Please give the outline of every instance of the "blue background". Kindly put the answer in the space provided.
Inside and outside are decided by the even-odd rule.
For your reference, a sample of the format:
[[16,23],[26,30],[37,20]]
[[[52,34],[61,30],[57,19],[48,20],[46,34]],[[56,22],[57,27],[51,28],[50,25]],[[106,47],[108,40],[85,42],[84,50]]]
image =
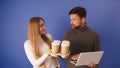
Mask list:
[[[99,68],[119,68],[120,66],[120,52],[119,54],[120,48],[120,23],[120,0],[0,0],[0,68],[32,68],[32,66],[26,56],[24,50],[24,41],[27,40],[27,27],[28,21],[31,17],[36,16],[40,16],[44,18],[45,20],[45,24],[47,28],[47,33],[53,34],[52,35],[54,39],[56,39],[61,40],[63,36],[64,32],[71,28],[70,23],[68,12],[74,7],[78,6],[82,6],[86,8],[87,12],[87,22],[88,26],[95,30],[99,33],[101,45],[101,50],[105,51],[105,52],[100,63]],[[60,59],[59,58],[60,65],[61,63],[61,68],[65,68],[65,62]]]

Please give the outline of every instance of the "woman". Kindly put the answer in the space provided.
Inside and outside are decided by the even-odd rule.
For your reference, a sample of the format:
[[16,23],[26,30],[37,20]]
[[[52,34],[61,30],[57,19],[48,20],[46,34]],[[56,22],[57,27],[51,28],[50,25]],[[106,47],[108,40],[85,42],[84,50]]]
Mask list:
[[50,47],[52,39],[52,38],[50,34],[45,34],[45,30],[44,19],[40,17],[32,17],[29,22],[28,25],[28,39],[29,40],[25,41],[24,46],[25,52],[29,60],[33,66],[33,68],[58,68],[60,67],[58,62],[56,58],[57,57],[52,57],[51,54],[51,50],[50,52],[51,46]]

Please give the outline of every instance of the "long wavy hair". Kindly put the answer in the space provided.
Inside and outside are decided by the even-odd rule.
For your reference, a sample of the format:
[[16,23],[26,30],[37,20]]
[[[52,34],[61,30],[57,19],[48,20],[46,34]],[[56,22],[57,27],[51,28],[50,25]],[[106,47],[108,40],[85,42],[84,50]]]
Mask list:
[[[32,17],[29,22],[28,25],[28,39],[29,39],[34,50],[34,56],[35,54],[36,58],[39,58],[41,56],[40,51],[39,44],[40,46],[40,24],[41,22],[45,22],[43,18],[39,17]],[[42,34],[41,36],[44,42],[47,43],[49,48],[52,48],[50,47],[51,45],[51,40],[45,35],[47,34]]]

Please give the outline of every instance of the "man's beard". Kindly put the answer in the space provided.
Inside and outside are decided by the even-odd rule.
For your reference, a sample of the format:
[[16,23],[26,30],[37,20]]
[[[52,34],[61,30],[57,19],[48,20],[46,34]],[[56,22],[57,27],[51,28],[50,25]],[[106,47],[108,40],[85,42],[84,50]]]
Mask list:
[[78,26],[72,25],[72,29],[77,29],[81,27],[82,26]]
[[73,29],[77,29],[81,27],[82,26],[78,26]]

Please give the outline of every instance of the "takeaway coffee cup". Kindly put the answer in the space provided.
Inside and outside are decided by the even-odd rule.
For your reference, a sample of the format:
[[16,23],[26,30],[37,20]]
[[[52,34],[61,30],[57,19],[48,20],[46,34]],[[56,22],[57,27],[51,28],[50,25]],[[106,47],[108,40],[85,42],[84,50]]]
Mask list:
[[54,40],[52,43],[52,51],[51,49],[52,53],[53,54],[58,54],[60,51],[60,45],[61,41],[57,40]]
[[69,41],[65,40],[63,42],[62,40],[61,49],[61,56],[62,58],[66,58],[70,53],[69,49],[70,43]]

